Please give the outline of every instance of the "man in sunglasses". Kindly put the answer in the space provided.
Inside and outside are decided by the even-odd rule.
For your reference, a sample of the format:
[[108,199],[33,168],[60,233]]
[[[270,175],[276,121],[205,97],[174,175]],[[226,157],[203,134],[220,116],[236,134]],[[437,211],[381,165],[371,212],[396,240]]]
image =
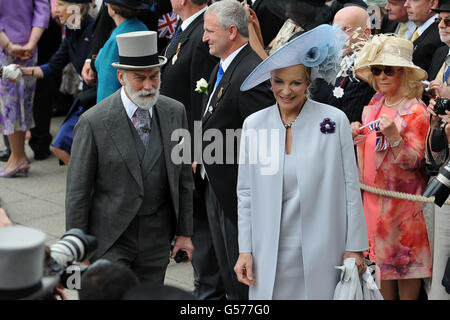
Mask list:
[[413,43],[414,48],[413,57],[413,63],[425,70],[429,69],[432,56],[436,49],[444,45],[439,38],[439,33],[437,24],[434,19],[439,16],[433,11],[438,5],[439,0],[406,0],[404,5],[407,10],[409,20],[414,22],[417,27],[416,31],[413,34],[411,40]]

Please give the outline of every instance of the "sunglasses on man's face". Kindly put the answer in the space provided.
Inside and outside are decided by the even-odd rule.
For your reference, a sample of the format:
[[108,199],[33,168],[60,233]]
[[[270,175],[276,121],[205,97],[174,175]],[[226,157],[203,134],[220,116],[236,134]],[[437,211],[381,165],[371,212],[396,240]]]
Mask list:
[[436,19],[435,17],[435,21],[438,25],[439,24],[442,22],[440,21],[444,21],[445,28],[446,27],[450,27],[450,18],[446,18],[438,17]]
[[390,77],[394,75],[398,70],[393,67],[389,66],[385,66],[387,67],[371,67],[370,70],[374,76],[379,76],[383,71],[385,75]]

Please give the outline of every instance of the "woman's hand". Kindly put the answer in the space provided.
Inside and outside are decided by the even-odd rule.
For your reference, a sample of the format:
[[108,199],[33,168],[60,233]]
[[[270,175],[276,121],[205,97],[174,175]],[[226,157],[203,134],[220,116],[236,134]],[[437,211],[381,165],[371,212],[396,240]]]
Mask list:
[[13,58],[18,59],[22,58],[23,54],[24,56],[25,51],[22,46],[18,45],[19,44],[10,43],[7,48],[7,50],[8,54],[12,56]]
[[440,121],[440,120],[439,116],[435,113],[434,108],[436,102],[434,99],[430,99],[429,104],[427,108],[427,113],[432,116],[431,123],[431,127],[433,128],[439,125]]
[[25,76],[32,77],[30,76],[34,75],[34,70],[33,72],[34,67],[21,67],[22,75]]
[[380,125],[379,127],[384,136],[388,138],[389,141],[396,141],[400,139],[400,135],[396,125],[395,124],[392,118],[385,114],[382,114],[380,118]]
[[90,86],[94,86],[96,83],[96,73],[91,69],[90,64],[91,66],[91,61],[89,60],[85,62],[85,63],[83,66],[81,75],[86,84]]
[[360,122],[356,121],[357,122],[352,122],[350,125],[351,130],[352,134],[352,137],[354,137],[358,135],[359,133],[359,128],[363,125]]
[[22,47],[24,51],[23,56],[22,54],[21,60],[27,60],[31,58],[33,53],[35,49],[35,45],[32,43],[28,42],[27,44]]
[[234,269],[238,279],[238,281],[249,286],[254,284],[255,280],[253,272],[253,261],[252,254],[250,253],[241,253],[239,256],[235,266]]
[[430,87],[430,91],[434,92],[435,96],[446,98],[450,98],[450,88],[449,88],[443,84],[443,82],[439,80],[433,80],[432,82],[431,80],[429,87]]
[[450,122],[450,111],[446,110],[446,115],[439,115],[438,117],[443,120],[446,121],[440,125],[442,126],[440,127],[444,127],[445,133],[447,137],[447,140],[450,141],[450,125],[447,125],[445,124]]
[[358,271],[359,275],[363,274],[365,271],[367,267],[366,265],[364,256],[362,252],[352,252],[348,251],[344,253],[343,261],[348,258],[355,258],[355,263],[358,268]]

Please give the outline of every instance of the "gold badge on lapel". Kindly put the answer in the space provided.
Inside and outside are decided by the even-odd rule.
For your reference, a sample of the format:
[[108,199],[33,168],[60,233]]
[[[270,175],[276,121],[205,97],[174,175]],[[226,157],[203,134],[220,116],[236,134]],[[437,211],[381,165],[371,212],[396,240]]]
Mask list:
[[178,54],[180,51],[181,47],[181,43],[178,43],[177,50],[175,54],[172,59],[172,64],[173,66],[176,62],[178,58]]
[[223,93],[223,87],[221,87],[217,96],[217,99],[220,99]]

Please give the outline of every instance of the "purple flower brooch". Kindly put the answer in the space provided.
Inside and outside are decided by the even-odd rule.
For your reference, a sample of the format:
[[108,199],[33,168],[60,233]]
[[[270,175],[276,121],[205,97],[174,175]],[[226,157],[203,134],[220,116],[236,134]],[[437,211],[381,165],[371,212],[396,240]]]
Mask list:
[[320,130],[323,134],[327,134],[334,133],[335,131],[336,123],[330,120],[332,119],[329,118],[325,118],[320,124]]

